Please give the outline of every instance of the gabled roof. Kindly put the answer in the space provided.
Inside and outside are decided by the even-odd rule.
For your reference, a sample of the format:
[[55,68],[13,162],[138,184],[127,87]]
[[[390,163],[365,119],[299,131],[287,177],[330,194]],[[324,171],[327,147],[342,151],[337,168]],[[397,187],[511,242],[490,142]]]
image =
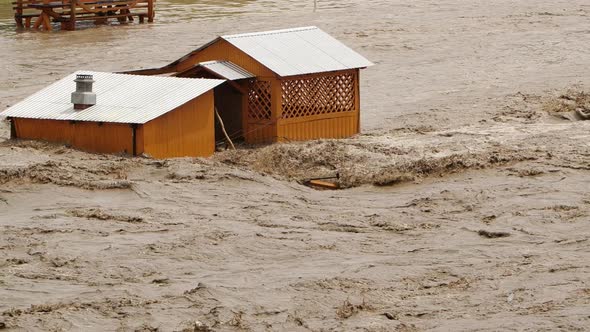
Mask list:
[[239,66],[231,62],[227,61],[209,61],[207,62],[203,62],[198,64],[198,66],[202,67],[212,72],[225,79],[230,80],[237,80],[250,78],[254,78],[256,76],[251,73],[247,71]]
[[371,62],[317,27],[316,26],[291,29],[224,36],[222,38],[252,57],[274,72],[281,76],[288,76],[331,71],[360,68],[371,66]]
[[[143,124],[167,113],[223,83],[224,80],[131,75],[86,71],[78,71],[54,83],[4,111],[0,115],[6,117],[61,120],[127,123]],[[76,88],[75,78],[77,74],[92,74],[94,79],[93,91],[97,94],[97,101],[95,105],[83,110],[75,111],[71,102],[71,94]]]
[[371,62],[342,43],[315,26],[299,28],[251,33],[221,36],[173,63],[178,63],[221,40],[225,40],[280,76],[289,76],[361,68],[372,66]]

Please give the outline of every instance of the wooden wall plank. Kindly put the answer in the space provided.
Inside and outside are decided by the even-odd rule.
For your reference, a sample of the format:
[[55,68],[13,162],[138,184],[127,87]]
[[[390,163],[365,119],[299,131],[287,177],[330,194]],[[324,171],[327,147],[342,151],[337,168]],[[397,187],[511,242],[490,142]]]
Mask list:
[[347,116],[329,117],[318,118],[309,121],[291,122],[284,123],[279,121],[278,127],[280,127],[279,132],[281,135],[279,138],[280,141],[292,141],[307,140],[325,138],[344,138],[352,136],[358,133],[357,129],[358,117],[358,112],[351,113]]
[[214,95],[212,90],[197,98],[181,106],[174,110],[143,125],[142,135],[143,137],[143,152],[156,158],[211,156],[215,150],[214,105]]
[[128,154],[132,153],[132,130],[130,126],[126,124],[122,124],[106,123],[102,124],[94,122],[78,122],[51,120],[31,119],[24,119],[20,118],[15,120],[17,138],[42,140],[50,142],[65,144],[84,151],[102,153],[124,153]]

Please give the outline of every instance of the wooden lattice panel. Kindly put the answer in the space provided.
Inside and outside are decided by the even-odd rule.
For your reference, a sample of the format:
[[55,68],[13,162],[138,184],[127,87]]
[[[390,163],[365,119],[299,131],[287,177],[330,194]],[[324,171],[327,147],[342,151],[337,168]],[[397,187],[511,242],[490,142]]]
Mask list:
[[351,73],[342,74],[301,79],[286,80],[282,82],[282,118],[292,118],[342,112],[350,112],[354,111],[355,105],[355,75]]
[[248,94],[248,118],[258,120],[271,119],[271,83],[267,81],[261,81],[253,80],[250,84],[250,88]]

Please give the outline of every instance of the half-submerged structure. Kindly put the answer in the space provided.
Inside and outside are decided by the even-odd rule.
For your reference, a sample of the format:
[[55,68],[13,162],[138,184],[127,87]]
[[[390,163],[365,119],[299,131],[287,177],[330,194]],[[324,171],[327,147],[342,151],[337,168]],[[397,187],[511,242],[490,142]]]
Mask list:
[[241,136],[249,143],[258,143],[325,138],[345,138],[360,132],[360,94],[359,83],[360,69],[371,66],[371,62],[317,27],[305,27],[292,29],[223,36],[217,38],[168,65],[160,68],[126,72],[141,75],[164,75],[180,77],[219,78],[230,81],[215,90],[215,104],[230,133]]
[[42,29],[48,31],[52,30],[52,22],[60,23],[62,30],[76,30],[76,22],[85,21],[92,21],[96,24],[105,24],[111,19],[115,19],[122,23],[129,21],[134,21],[134,16],[141,22],[147,21],[153,22],[155,14],[155,0],[15,0],[12,2],[15,21],[18,28],[27,28]]
[[359,83],[360,69],[372,65],[369,61],[316,27],[301,28],[219,37],[167,66],[119,74],[83,71],[70,75],[25,99],[0,114],[11,121],[11,137],[63,143],[82,150],[105,153],[146,154],[158,158],[193,156],[208,156],[214,153],[216,141],[244,138],[247,143],[264,143],[282,141],[348,137],[360,132],[360,94]]
[[121,153],[131,155],[145,154],[158,158],[193,156],[209,156],[215,152],[215,122],[213,89],[223,83],[223,80],[140,76],[86,71],[73,73],[2,112],[0,116],[7,117],[11,124],[11,138],[35,139],[66,144],[85,151],[105,153]]

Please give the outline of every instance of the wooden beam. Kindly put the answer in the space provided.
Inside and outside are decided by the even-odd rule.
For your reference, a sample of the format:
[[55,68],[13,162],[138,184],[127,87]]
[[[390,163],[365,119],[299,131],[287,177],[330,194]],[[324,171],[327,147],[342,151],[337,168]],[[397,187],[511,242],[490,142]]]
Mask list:
[[42,16],[43,20],[43,25],[46,31],[51,31],[52,29],[52,28],[49,16],[46,12],[43,12],[41,16]]
[[33,29],[39,29],[39,28],[43,22],[42,13],[36,20],[33,26]]
[[223,133],[225,137],[232,149],[233,150],[235,150],[236,149],[226,130],[222,119],[216,107],[214,107],[214,110],[217,118],[219,122]]
[[45,14],[56,19],[57,20],[61,20],[62,18],[63,17],[59,14],[53,11],[46,11]]
[[308,79],[313,78],[328,76],[334,76],[344,74],[353,74],[359,69],[346,69],[344,70],[339,70],[322,72],[309,74],[294,75],[292,76],[283,77],[284,80]]

